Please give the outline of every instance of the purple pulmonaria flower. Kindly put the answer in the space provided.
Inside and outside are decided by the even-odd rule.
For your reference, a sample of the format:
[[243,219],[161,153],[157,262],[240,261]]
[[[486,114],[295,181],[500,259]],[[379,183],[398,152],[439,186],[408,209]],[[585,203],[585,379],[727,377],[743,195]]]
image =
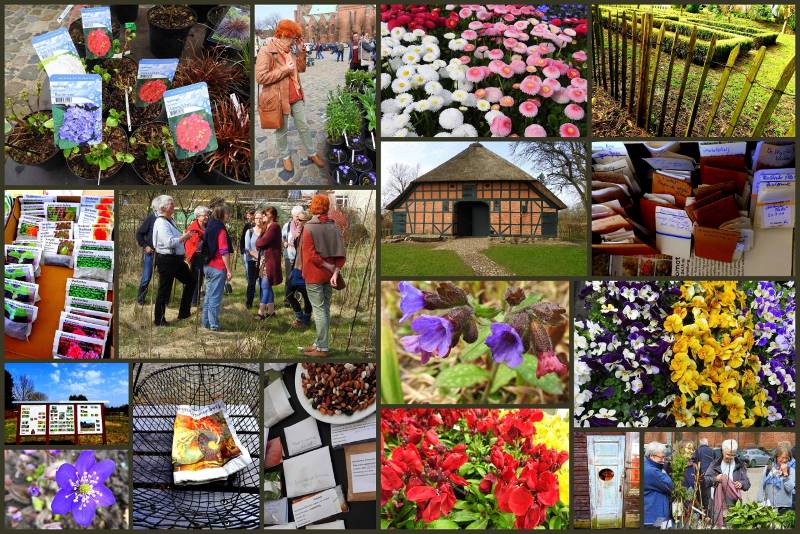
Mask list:
[[405,336],[400,340],[404,347],[409,352],[416,352],[420,353],[423,363],[427,362],[431,355],[436,355],[440,357],[444,357],[448,355],[450,350],[453,334],[453,325],[449,320],[443,317],[426,315],[422,315],[413,320],[411,325],[413,330],[419,335],[411,336]]
[[554,351],[547,351],[539,354],[539,357],[537,369],[537,378],[540,378],[546,374],[551,373],[555,373],[558,375],[562,375],[566,374],[567,370],[566,366],[559,360]]
[[400,320],[401,323],[407,320],[415,313],[424,308],[424,297],[422,291],[413,286],[410,282],[403,281],[398,284],[398,289],[401,295],[400,308],[403,313],[404,314]]
[[509,367],[514,368],[519,366],[523,361],[523,356],[524,348],[522,340],[518,333],[510,325],[503,323],[493,323],[491,326],[491,334],[486,339],[485,343],[491,350],[493,359],[499,363],[504,363]]
[[87,528],[92,523],[98,506],[111,506],[117,501],[112,493],[104,484],[115,469],[115,462],[107,459],[96,463],[93,451],[82,451],[74,465],[67,463],[60,466],[55,477],[60,489],[53,499],[51,507],[54,514],[66,515],[71,512],[76,523]]
[[15,511],[11,516],[12,521],[16,523],[21,521],[23,517],[22,512],[20,511]]
[[33,497],[38,497],[41,493],[41,491],[39,487],[34,484],[31,484],[27,489],[28,496],[29,495]]

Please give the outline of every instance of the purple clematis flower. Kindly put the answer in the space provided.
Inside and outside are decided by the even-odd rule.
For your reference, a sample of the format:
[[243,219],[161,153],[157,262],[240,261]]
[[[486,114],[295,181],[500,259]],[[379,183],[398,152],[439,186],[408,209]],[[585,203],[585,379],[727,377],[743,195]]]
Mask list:
[[410,282],[403,281],[398,283],[398,289],[401,295],[400,308],[403,313],[403,315],[400,321],[401,323],[405,321],[418,311],[424,308],[424,297],[422,291],[413,286]]
[[499,363],[504,363],[509,367],[514,368],[519,366],[523,361],[523,356],[524,348],[522,340],[518,333],[510,325],[503,323],[493,323],[491,326],[491,334],[486,339],[485,344],[491,349],[493,359]]
[[116,500],[114,494],[103,484],[115,470],[115,462],[107,459],[96,463],[93,451],[82,451],[74,465],[67,463],[60,466],[56,474],[56,481],[60,488],[53,500],[51,507],[54,514],[66,515],[71,512],[76,523],[81,526],[87,527],[92,523],[98,506],[106,507],[115,504]]
[[422,363],[426,363],[433,354],[442,357],[448,356],[451,346],[453,331],[453,325],[449,320],[443,317],[426,315],[422,315],[412,321],[411,327],[419,335],[407,336],[400,339],[401,343],[406,351],[419,353],[421,355]]

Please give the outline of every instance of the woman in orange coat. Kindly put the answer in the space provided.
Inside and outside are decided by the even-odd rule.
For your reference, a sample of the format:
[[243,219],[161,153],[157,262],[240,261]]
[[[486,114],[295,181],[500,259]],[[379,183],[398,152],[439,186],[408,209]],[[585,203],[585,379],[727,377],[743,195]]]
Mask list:
[[[293,21],[284,19],[278,22],[274,35],[258,52],[255,68],[255,78],[260,87],[258,104],[262,128],[276,128],[276,146],[283,159],[283,170],[280,174],[281,179],[288,180],[294,175],[294,168],[288,146],[288,119],[291,114],[310,162],[323,169],[325,164],[316,151],[315,139],[308,126],[305,114],[304,95],[299,74],[305,71],[306,63],[306,53],[302,38],[300,26]],[[279,127],[270,121],[277,116],[281,118]]]

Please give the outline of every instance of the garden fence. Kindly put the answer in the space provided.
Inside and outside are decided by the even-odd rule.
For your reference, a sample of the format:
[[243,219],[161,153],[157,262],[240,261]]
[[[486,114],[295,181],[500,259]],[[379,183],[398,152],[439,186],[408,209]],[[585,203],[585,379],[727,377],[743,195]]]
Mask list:
[[[768,48],[777,38],[777,33],[750,28],[731,28],[721,22],[719,28],[709,26],[700,19],[689,19],[690,23],[681,22],[634,9],[610,11],[594,5],[592,14],[593,62],[593,79],[596,87],[600,87],[629,113],[637,126],[657,136],[732,136],[754,86],[766,89],[770,95],[762,107],[756,123],[749,135],[757,138],[762,135],[780,100],[784,95],[795,98],[786,88],[795,73],[795,57],[788,58],[775,87],[767,87],[756,81]],[[711,131],[723,100],[732,71],[747,73],[731,114],[725,121],[725,131]],[[687,80],[692,69],[701,74],[695,95],[687,94]],[[711,66],[723,68],[717,87],[705,87]],[[758,45],[754,59],[747,68],[736,66],[736,60]],[[708,95],[713,91],[704,124],[697,124],[701,103],[708,102]],[[670,89],[681,63],[680,84],[677,95]],[[663,98],[658,103],[655,90],[657,85],[664,87]],[[668,62],[666,77],[659,75],[661,61]],[[795,124],[793,118],[786,136],[794,136]],[[667,116],[668,102],[674,98],[674,111]],[[688,119],[679,122],[681,111],[688,111]]]

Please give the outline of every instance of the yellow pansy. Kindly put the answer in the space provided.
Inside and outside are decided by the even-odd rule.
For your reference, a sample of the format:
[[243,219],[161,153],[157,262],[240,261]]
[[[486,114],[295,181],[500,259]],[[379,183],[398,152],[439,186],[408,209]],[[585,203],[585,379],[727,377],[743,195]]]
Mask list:
[[666,318],[664,325],[665,330],[668,332],[679,333],[683,328],[683,322],[681,316],[677,314],[672,314]]

